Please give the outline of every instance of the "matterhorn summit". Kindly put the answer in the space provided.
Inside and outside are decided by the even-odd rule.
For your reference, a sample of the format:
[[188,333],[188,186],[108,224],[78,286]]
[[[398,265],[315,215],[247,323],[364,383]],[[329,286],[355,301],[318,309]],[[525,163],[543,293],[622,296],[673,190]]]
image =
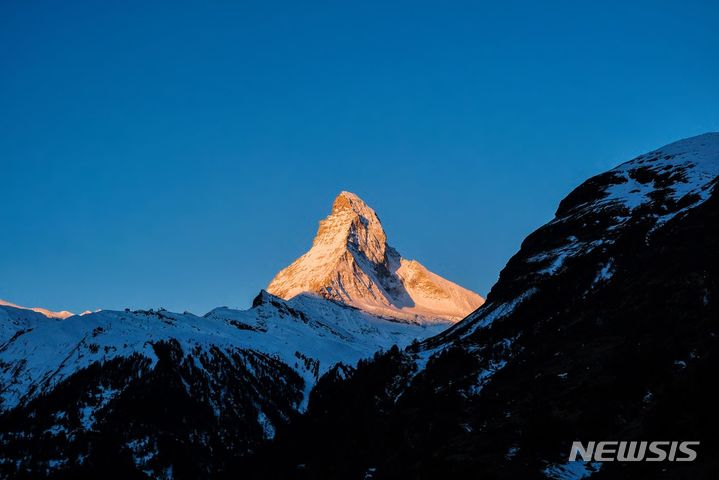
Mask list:
[[426,323],[459,321],[484,303],[483,297],[429,271],[417,261],[404,259],[395,249],[388,245],[385,232],[375,211],[354,193],[343,191],[335,199],[331,214],[321,221],[310,250],[276,275],[267,288],[269,293],[288,300],[302,293],[311,293],[355,307],[373,314],[404,321]]

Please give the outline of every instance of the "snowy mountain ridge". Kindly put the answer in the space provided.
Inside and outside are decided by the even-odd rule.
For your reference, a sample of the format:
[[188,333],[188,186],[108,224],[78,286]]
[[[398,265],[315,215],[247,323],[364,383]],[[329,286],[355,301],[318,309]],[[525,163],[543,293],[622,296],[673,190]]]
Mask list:
[[438,326],[418,326],[381,319],[351,307],[308,294],[299,295],[287,302],[263,291],[256,299],[252,308],[244,311],[220,307],[201,317],[188,313],[181,314],[165,311],[101,311],[59,320],[38,313],[7,306],[0,306],[0,365],[9,367],[0,372],[0,411],[10,409],[52,389],[71,375],[95,362],[106,362],[111,359],[139,354],[151,360],[151,366],[157,362],[153,344],[163,341],[177,341],[185,354],[197,355],[214,347],[225,351],[250,350],[271,356],[296,370],[305,381],[305,388],[308,393],[317,378],[338,362],[351,365],[381,349],[387,349],[394,345],[405,346],[415,339],[428,337],[441,331]]
[[485,301],[482,297],[429,271],[417,261],[404,259],[395,249],[388,245],[386,234],[376,213],[359,196],[343,190],[335,199],[331,214],[321,221],[310,250],[277,274],[267,287],[267,291],[284,299],[290,299],[301,293],[310,292],[351,305],[374,314],[417,323],[454,323],[475,310]]
[[523,243],[524,288],[513,296],[502,298],[492,295],[483,309],[468,316],[465,321],[445,331],[430,343],[435,346],[441,338],[467,338],[476,331],[489,327],[496,321],[509,316],[522,303],[538,292],[533,283],[561,275],[569,263],[590,255],[609,257],[596,266],[596,272],[589,286],[590,291],[609,281],[616,270],[613,258],[606,253],[629,230],[639,227],[646,229],[645,242],[649,242],[652,235],[675,218],[684,215],[707,201],[719,181],[719,132],[710,132],[677,141],[629,160],[606,172],[591,178],[573,190],[560,204],[554,219],[527,239],[532,239],[545,230],[556,232],[549,242]]
[[44,308],[36,307],[26,307],[20,306],[10,302],[0,299],[0,306],[5,306],[12,307],[25,310],[30,310],[41,314],[49,318],[58,318],[62,319],[67,318],[75,314],[71,312],[67,311],[54,312]]

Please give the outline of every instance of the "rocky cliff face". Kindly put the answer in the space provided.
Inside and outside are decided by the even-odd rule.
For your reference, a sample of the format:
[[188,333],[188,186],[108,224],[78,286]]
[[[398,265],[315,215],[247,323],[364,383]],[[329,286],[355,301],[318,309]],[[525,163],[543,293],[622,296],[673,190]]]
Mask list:
[[447,323],[459,320],[479,307],[484,301],[480,296],[429,271],[417,261],[403,259],[387,242],[387,237],[376,213],[355,194],[341,191],[334,202],[331,214],[321,222],[317,234],[309,251],[276,275],[267,288],[268,292],[285,299],[308,292],[351,305],[374,314],[412,322],[432,322]]
[[[328,374],[314,390],[306,417],[279,432],[271,457],[288,459],[268,473],[262,456],[252,466],[265,474],[280,473],[286,478],[594,478],[715,478],[719,471],[716,434],[719,424],[714,385],[719,356],[719,134],[712,133],[680,141],[641,156],[583,183],[562,201],[553,220],[526,238],[519,252],[507,264],[483,307],[449,330],[405,351],[394,350],[341,375]],[[701,445],[697,462],[568,462],[570,446],[574,440],[699,440]]]

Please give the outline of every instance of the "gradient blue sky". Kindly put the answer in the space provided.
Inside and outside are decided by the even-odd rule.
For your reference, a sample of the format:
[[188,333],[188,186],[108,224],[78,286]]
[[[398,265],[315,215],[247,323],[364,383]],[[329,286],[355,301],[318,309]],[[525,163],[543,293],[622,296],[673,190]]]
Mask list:
[[551,219],[559,200],[581,181],[633,156],[678,139],[719,128],[719,10],[717,2],[321,2],[113,2],[51,2],[3,1],[0,9],[0,298],[31,306],[73,310],[161,306],[200,314],[217,305],[245,307],[274,274],[308,248],[319,220],[328,213],[334,196],[344,188],[360,195],[379,212],[393,246],[442,275],[485,295],[526,234]]

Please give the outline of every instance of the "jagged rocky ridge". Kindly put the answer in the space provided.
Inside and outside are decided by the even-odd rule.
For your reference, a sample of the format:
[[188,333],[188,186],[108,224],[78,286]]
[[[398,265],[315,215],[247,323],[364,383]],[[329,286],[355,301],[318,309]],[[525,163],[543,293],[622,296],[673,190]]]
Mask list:
[[354,306],[378,315],[416,323],[449,323],[458,321],[479,307],[485,301],[482,297],[429,271],[417,261],[404,259],[395,249],[388,245],[385,232],[375,211],[356,195],[349,192],[341,192],[334,201],[331,214],[322,220],[310,250],[276,275],[267,288],[269,292],[287,300],[303,292],[310,292]]
[[[447,331],[405,351],[396,349],[360,364],[357,370],[329,372],[313,391],[306,415],[279,431],[273,446],[237,468],[256,473],[256,477],[373,479],[496,478],[612,479],[617,478],[716,478],[719,473],[716,433],[719,423],[714,384],[719,364],[719,163],[719,133],[710,133],[665,146],[586,181],[563,199],[553,220],[527,237],[518,252],[506,265],[483,307]],[[568,463],[571,441],[630,440],[701,440],[698,461],[690,463]]]

